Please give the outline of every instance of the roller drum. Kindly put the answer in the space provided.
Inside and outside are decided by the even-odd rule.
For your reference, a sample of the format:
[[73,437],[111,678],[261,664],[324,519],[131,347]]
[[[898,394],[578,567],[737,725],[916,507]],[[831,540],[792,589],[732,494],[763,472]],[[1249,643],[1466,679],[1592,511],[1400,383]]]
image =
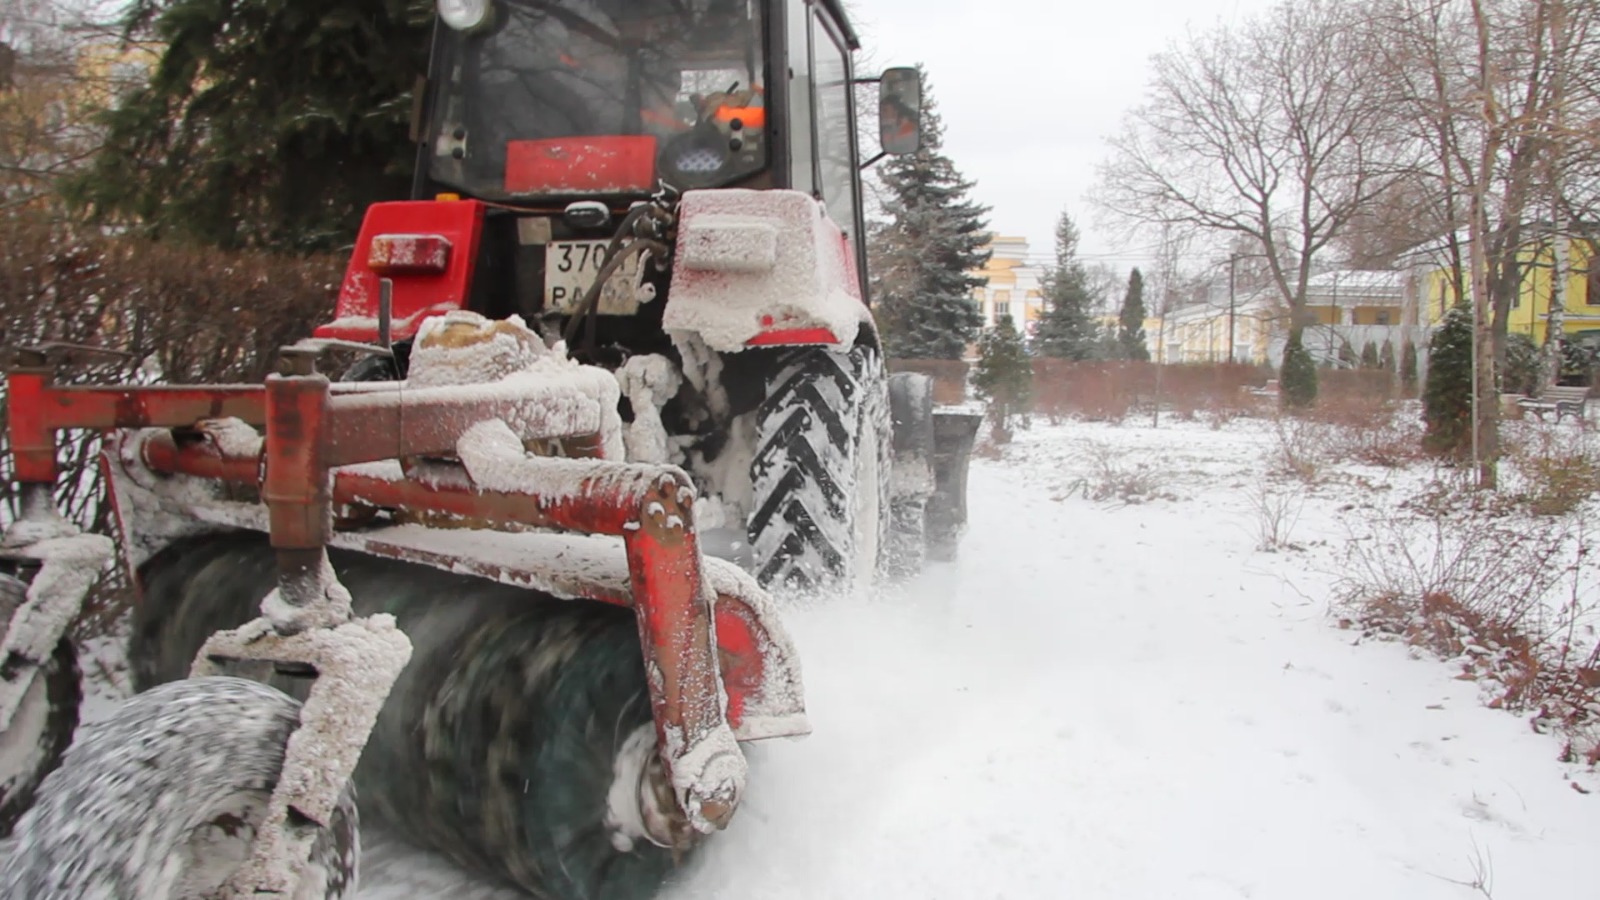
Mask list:
[[[569,600],[420,565],[332,550],[332,566],[353,596],[356,614],[391,613],[414,644],[413,656],[384,706],[355,776],[362,818],[384,822],[410,841],[438,850],[467,868],[504,877],[542,898],[627,898],[652,896],[675,868],[672,851],[619,833],[608,815],[608,799],[628,740],[652,721],[637,627],[632,610],[595,602]],[[138,691],[184,677],[202,642],[214,631],[238,626],[257,615],[260,602],[275,584],[274,554],[263,534],[230,532],[187,539],[163,549],[140,570],[144,595],[135,616],[130,657]],[[261,671],[257,676],[303,699],[307,682]]]

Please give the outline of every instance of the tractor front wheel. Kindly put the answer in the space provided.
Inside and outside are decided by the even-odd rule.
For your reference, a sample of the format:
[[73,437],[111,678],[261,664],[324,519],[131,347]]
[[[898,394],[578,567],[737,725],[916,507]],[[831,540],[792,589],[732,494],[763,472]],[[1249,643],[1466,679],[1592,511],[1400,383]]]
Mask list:
[[890,506],[889,473],[893,455],[885,371],[878,350],[861,344],[844,353],[824,348],[802,348],[780,356],[757,414],[757,441],[752,466],[753,495],[748,530],[758,580],[765,585],[805,591],[826,591],[857,586],[875,577],[886,538]]

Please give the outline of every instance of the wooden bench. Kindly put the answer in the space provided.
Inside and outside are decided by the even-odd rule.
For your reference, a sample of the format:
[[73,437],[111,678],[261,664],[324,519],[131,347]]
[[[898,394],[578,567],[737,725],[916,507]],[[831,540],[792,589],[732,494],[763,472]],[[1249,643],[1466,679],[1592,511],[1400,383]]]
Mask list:
[[1523,397],[1517,401],[1519,407],[1533,412],[1542,422],[1546,412],[1554,410],[1558,423],[1564,415],[1571,414],[1580,421],[1584,421],[1589,388],[1584,386],[1550,386],[1543,389],[1538,397]]

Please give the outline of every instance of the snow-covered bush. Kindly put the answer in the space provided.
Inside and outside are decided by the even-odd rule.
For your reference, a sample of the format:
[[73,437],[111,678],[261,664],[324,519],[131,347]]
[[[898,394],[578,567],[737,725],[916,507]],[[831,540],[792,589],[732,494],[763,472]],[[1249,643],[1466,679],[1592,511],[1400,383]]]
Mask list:
[[1280,400],[1285,409],[1303,409],[1312,405],[1316,400],[1318,389],[1318,380],[1315,364],[1309,352],[1304,346],[1301,333],[1297,328],[1291,332],[1285,348],[1280,377]]
[[1026,427],[1031,410],[1032,373],[1024,345],[1009,316],[1002,316],[994,327],[985,331],[978,343],[979,359],[973,371],[972,381],[978,396],[988,403],[991,439],[998,444],[1009,443],[1013,426],[1020,423]]
[[1424,492],[1392,508],[1375,509],[1359,523],[1347,547],[1345,573],[1333,603],[1341,625],[1372,637],[1397,639],[1457,664],[1466,678],[1480,682],[1487,705],[1529,716],[1536,731],[1559,727],[1567,737],[1566,757],[1600,762],[1600,572],[1586,547],[1592,539],[1583,516],[1553,517],[1527,515],[1515,497],[1472,490],[1469,486],[1434,482]]
[[1514,496],[1524,504],[1531,513],[1542,516],[1565,516],[1576,512],[1600,491],[1600,444],[1589,432],[1562,427],[1559,423],[1554,427],[1534,426],[1521,440],[1507,441],[1507,454]]
[[1446,314],[1443,324],[1432,338],[1427,376],[1423,396],[1426,430],[1423,445],[1430,453],[1459,458],[1467,454],[1471,445],[1471,424],[1473,344],[1474,337],[1470,310],[1459,303]]

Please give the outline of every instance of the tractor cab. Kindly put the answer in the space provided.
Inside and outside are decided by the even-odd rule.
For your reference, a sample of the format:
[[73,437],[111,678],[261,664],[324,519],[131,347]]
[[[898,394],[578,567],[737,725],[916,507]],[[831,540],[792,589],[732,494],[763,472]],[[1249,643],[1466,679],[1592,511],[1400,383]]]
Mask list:
[[646,197],[657,190],[658,178],[681,190],[732,185],[767,176],[769,157],[766,117],[767,55],[761,8],[747,0],[651,0],[600,4],[579,0],[448,0],[440,8],[445,27],[439,33],[424,156],[428,180],[469,196],[504,202],[550,201],[560,199]]
[[[567,341],[582,361],[614,367],[631,354],[665,352],[671,346],[662,315],[674,290],[669,256],[683,196],[706,191],[778,191],[809,197],[836,231],[845,256],[846,291],[864,305],[867,296],[853,51],[860,45],[836,0],[440,0],[426,85],[418,92],[413,131],[419,143],[412,201],[376,204],[369,211],[344,280],[335,320],[318,330],[318,337],[403,344],[426,317],[462,307],[498,319],[518,315],[551,338],[580,336],[574,318],[585,318],[581,341]],[[889,70],[880,78],[881,145],[886,153],[916,149],[920,81],[912,69]],[[611,265],[619,239],[653,239],[657,253],[624,253]],[[776,329],[781,335],[821,334],[817,329]],[[654,206],[663,212],[638,221],[640,206]]]

